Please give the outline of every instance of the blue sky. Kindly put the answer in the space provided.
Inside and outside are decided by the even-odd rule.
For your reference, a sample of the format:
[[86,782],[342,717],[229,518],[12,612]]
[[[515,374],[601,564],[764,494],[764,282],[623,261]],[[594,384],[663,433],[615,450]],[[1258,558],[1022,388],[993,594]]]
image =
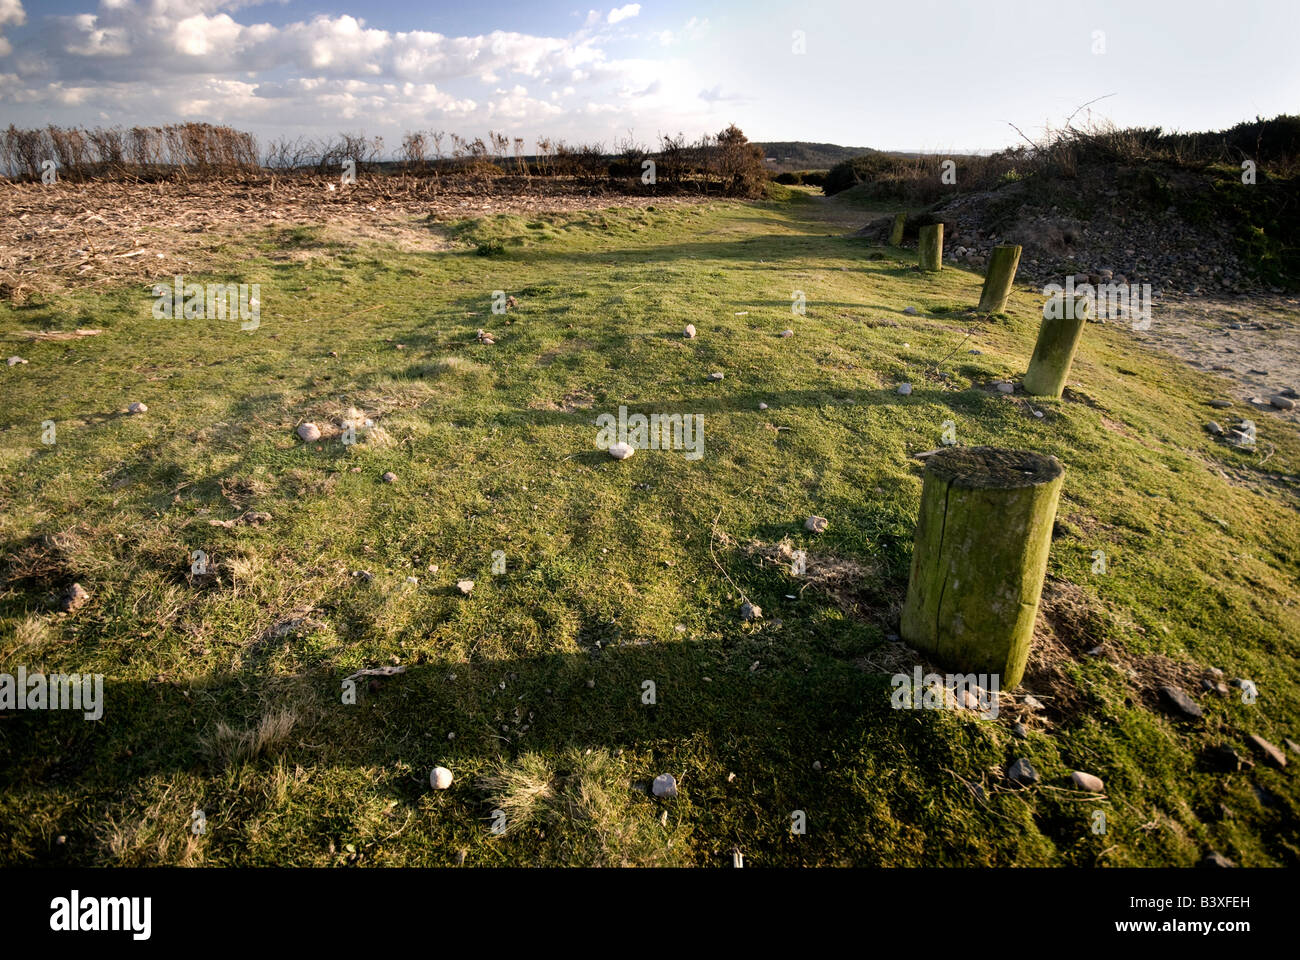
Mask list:
[[1243,119],[1295,111],[1300,103],[1300,68],[1292,48],[1300,30],[1300,1],[1277,0],[1157,2],[1098,0],[855,0],[615,3],[365,0],[0,0],[0,120],[20,124],[132,125],[194,120],[228,123],[264,138],[364,130],[395,145],[407,129],[441,129],[479,137],[491,129],[524,138],[530,150],[538,135],[610,144],[630,130],[645,143],[661,132],[702,133],[736,122],[754,140],[801,139],[886,148],[946,151],[995,149],[1018,141],[1012,122],[1033,136],[1092,99],[1096,119],[1185,130],[1222,128]]

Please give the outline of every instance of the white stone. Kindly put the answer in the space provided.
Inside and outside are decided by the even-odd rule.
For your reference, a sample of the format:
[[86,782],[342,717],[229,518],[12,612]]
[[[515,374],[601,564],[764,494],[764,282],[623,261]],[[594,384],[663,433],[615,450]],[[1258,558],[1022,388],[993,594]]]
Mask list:
[[299,425],[296,432],[299,437],[305,442],[313,442],[321,438],[321,433],[318,427],[313,423],[308,422]]
[[618,460],[624,460],[632,456],[634,452],[634,448],[629,444],[624,442],[619,442],[611,445],[608,449],[609,454],[614,458]]
[[769,406],[765,403],[760,402],[759,406],[759,410],[767,410]]
[[1071,780],[1074,787],[1088,792],[1097,793],[1103,792],[1103,781],[1094,775],[1085,772],[1077,771],[1073,771],[1071,775]]
[[16,355],[14,356],[10,356],[7,361],[8,366],[12,367],[19,364],[28,364],[27,360]]
[[677,784],[675,778],[670,774],[661,774],[654,779],[652,786],[652,791],[654,796],[662,798],[671,798],[677,796]]
[[471,580],[459,580],[457,583],[457,588],[463,595],[469,595],[475,586],[475,582]]
[[683,332],[683,336],[688,339],[696,338],[697,333],[696,328],[691,324],[687,324]]
[[397,479],[396,473],[389,471],[382,474],[382,480],[387,483],[395,483]]
[[148,411],[148,407],[144,403],[136,401],[138,402],[133,402],[128,405],[128,412],[134,414],[141,414]]
[[909,383],[901,383],[897,389],[897,393],[901,395],[910,395],[912,392],[912,385]]
[[787,329],[781,332],[781,337],[788,338],[793,336],[793,329]]
[[805,529],[815,533],[822,533],[827,529],[829,521],[826,518],[818,516],[809,516],[805,522]]
[[444,767],[438,766],[431,771],[430,778],[430,782],[432,787],[437,790],[444,790],[449,788],[453,781],[453,775],[451,771]]
[[996,389],[1000,392],[1009,394],[1014,392],[1014,384],[1004,381],[1002,381],[995,384]]

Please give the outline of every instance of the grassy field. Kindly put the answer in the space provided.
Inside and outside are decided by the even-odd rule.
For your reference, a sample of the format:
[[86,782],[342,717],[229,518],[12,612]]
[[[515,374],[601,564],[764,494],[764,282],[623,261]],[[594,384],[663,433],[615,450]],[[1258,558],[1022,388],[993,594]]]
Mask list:
[[[262,326],[248,333],[231,320],[153,320],[148,287],[104,288],[0,308],[0,331],[27,363],[0,372],[0,671],[104,673],[103,719],[50,711],[0,715],[0,860],[8,864],[363,865],[731,864],[738,849],[747,865],[1194,865],[1211,848],[1246,866],[1300,863],[1300,800],[1292,767],[1217,771],[1204,752],[1224,742],[1251,756],[1246,735],[1299,739],[1296,483],[1300,442],[1293,427],[1259,414],[1259,451],[1232,450],[1203,431],[1205,420],[1254,414],[1206,407],[1225,387],[1135,343],[1126,327],[1089,324],[1064,400],[1000,396],[990,384],[1025,371],[1042,297],[1018,289],[1004,317],[974,316],[981,277],[957,268],[922,276],[911,254],[842,237],[865,213],[785,189],[770,199],[441,224],[454,249],[420,254],[305,228],[271,228],[223,246],[228,270],[192,280],[261,283]],[[893,711],[889,675],[918,661],[891,639],[906,583],[923,464],[911,454],[938,446],[948,420],[959,443],[1021,447],[1059,456],[1067,469],[1034,663],[993,722],[956,711]],[[596,448],[596,416],[630,411],[704,415],[704,457],[647,449],[620,463]],[[1172,679],[1201,700],[1206,718],[1185,724],[1158,709],[1154,688]],[[1259,699],[1205,694],[1198,682],[1210,666],[1255,682]],[[405,674],[359,683],[356,704],[342,703],[342,679],[360,668],[403,665]],[[1043,774],[1039,787],[1010,790],[1001,770],[1023,755]],[[20,342],[19,330],[102,329],[80,340]],[[345,445],[337,427],[352,407],[377,425]],[[59,612],[59,594],[76,580],[92,595],[78,611]],[[651,779],[674,774],[681,793],[669,802],[650,796]],[[1072,769],[1102,777],[1102,796],[1070,789]],[[781,564],[782,542],[809,555],[805,577]],[[324,429],[322,441],[303,444],[293,431],[306,420]],[[450,790],[429,788],[434,765],[455,772]],[[496,290],[518,301],[504,316],[490,311]],[[744,598],[763,607],[763,620],[740,619]],[[208,554],[208,574],[191,574],[193,550]],[[814,513],[830,520],[820,536],[802,527]],[[1015,694],[1029,690],[1047,706],[1034,713]],[[806,294],[806,316],[791,314],[793,292]]]

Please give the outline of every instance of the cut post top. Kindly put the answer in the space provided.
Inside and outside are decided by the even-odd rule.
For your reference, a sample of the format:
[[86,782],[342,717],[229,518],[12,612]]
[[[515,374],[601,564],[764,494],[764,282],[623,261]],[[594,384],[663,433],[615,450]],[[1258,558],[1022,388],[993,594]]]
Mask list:
[[951,447],[928,458],[926,472],[948,481],[958,488],[973,489],[1009,489],[1036,486],[1054,481],[1064,474],[1064,466],[1054,457],[1033,452],[983,446],[979,447]]

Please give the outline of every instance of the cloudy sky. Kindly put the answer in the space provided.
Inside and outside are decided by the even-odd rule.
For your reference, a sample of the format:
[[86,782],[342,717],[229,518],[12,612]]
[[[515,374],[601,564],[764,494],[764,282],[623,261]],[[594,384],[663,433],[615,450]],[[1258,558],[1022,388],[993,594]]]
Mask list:
[[1300,103],[1300,77],[1293,46],[1300,33],[1300,0],[805,0],[801,2],[660,0],[600,7],[545,0],[0,0],[0,121],[22,125],[126,125],[201,120],[249,129],[263,139],[344,131],[382,135],[391,148],[407,129],[444,129],[475,136],[494,128],[532,143],[540,135],[610,143],[630,130],[647,143],[659,133],[716,131],[734,121],[754,140],[801,139],[900,149],[995,149],[1017,141],[1012,121],[1031,135],[1097,97],[1094,114],[1117,122],[1187,130],[1221,128],[1243,119],[1295,111]]

